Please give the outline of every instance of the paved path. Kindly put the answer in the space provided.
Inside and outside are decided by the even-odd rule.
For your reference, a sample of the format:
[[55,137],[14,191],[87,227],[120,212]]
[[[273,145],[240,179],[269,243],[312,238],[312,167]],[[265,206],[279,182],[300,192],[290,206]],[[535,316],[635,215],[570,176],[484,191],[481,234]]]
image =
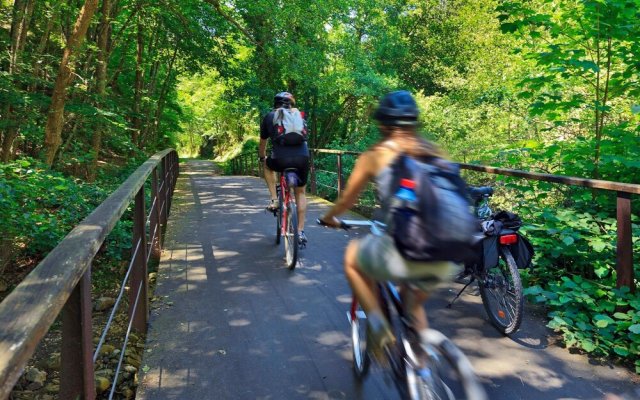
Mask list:
[[[190,161],[182,165],[158,276],[156,294],[160,299],[153,304],[138,399],[394,399],[398,396],[377,370],[359,387],[351,373],[348,327],[345,314],[350,300],[350,292],[342,273],[341,261],[344,247],[349,238],[363,233],[334,231],[309,224],[306,230],[310,242],[294,272],[285,269],[282,246],[274,246],[275,217],[262,211],[268,197],[263,181],[256,178],[215,176],[213,164],[203,161]],[[552,345],[548,331],[529,309],[519,333],[512,338],[502,337],[487,321],[478,295],[469,290],[450,310],[443,307],[460,285],[444,285],[427,304],[432,324],[452,338],[470,358],[482,379],[491,399],[604,399],[604,393],[621,393],[633,390],[633,376],[620,368],[591,365],[586,358]],[[309,221],[314,221],[328,206],[326,202],[315,199],[310,202]]]

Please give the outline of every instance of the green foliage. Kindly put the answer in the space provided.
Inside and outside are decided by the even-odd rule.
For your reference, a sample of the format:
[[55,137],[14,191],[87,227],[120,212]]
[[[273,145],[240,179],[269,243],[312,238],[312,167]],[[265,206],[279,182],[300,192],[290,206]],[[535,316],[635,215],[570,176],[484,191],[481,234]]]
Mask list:
[[[45,166],[32,159],[23,159],[16,162],[0,165],[0,216],[2,220],[2,236],[12,238],[13,245],[20,250],[20,255],[26,257],[40,257],[54,247],[71,229],[106,197],[105,191],[94,185],[86,184],[53,171],[48,171]],[[12,260],[2,260],[6,263]]]
[[614,289],[586,280],[579,276],[568,277],[564,276],[558,281],[543,289],[541,286],[530,286],[524,290],[529,299],[546,304],[551,309],[549,327],[562,334],[567,347],[580,349],[586,352],[602,357],[622,359],[630,364],[635,363],[636,372],[640,373],[640,366],[637,362],[640,356],[640,296],[630,294],[628,288]]

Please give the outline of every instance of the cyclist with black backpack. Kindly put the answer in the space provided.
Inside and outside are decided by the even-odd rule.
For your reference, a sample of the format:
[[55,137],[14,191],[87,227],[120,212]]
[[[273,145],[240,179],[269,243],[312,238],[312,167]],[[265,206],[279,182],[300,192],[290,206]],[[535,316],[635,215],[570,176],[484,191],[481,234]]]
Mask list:
[[379,219],[387,225],[386,232],[379,235],[371,234],[360,240],[351,240],[345,251],[345,274],[355,296],[367,315],[368,327],[367,337],[376,358],[382,359],[384,347],[396,340],[377,300],[375,281],[410,281],[415,289],[414,302],[407,307],[414,319],[413,324],[420,333],[426,334],[427,320],[423,305],[429,291],[440,281],[452,279],[460,269],[459,263],[471,250],[471,237],[475,224],[467,203],[464,184],[455,165],[445,160],[435,145],[419,136],[417,130],[419,110],[413,96],[408,91],[396,91],[383,96],[374,115],[379,127],[381,140],[358,158],[343,193],[331,210],[319,219],[321,223],[338,228],[343,223],[335,217],[349,210],[369,181],[375,181],[382,214]]
[[[264,175],[270,195],[270,204],[266,207],[270,211],[275,211],[278,206],[276,183],[277,178],[275,172],[281,172],[288,168],[296,168],[299,181],[295,189],[296,202],[298,209],[298,222],[299,240],[301,245],[306,245],[307,241],[304,229],[307,204],[305,190],[309,172],[309,152],[307,144],[307,131],[303,113],[295,107],[295,98],[291,93],[285,92],[275,94],[273,110],[264,117],[260,126],[259,160],[264,164]],[[269,141],[271,145],[270,156],[266,156],[267,145]]]

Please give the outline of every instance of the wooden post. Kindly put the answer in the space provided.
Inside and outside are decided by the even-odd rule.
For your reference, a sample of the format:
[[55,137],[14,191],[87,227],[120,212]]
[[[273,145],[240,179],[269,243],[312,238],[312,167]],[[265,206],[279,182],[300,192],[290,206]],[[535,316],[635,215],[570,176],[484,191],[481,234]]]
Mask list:
[[92,351],[93,346],[92,337],[92,317],[91,312],[92,308],[91,293],[91,268],[89,267],[72,292],[65,305],[62,312],[62,338],[60,385],[59,399],[95,399],[95,390],[93,356]]
[[314,162],[314,157],[313,152],[310,152],[310,190],[313,195],[317,195],[317,179]]
[[343,186],[342,165],[342,153],[338,153],[337,156],[337,177],[338,183],[337,181],[338,196],[340,196],[342,192]]
[[[135,255],[130,278],[129,301],[129,319],[133,318],[133,328],[139,332],[146,332],[147,317],[148,309],[148,299],[147,292],[148,286],[147,263],[146,251],[147,247],[145,228],[146,222],[144,198],[144,186],[142,186],[135,197],[133,229],[133,236],[132,249]],[[138,291],[139,285],[143,285],[138,303],[137,310],[133,309]],[[134,252],[137,247],[137,253]]]
[[629,287],[632,293],[635,291],[633,264],[632,239],[631,220],[631,194],[623,192],[617,192],[617,260],[616,264],[617,278],[616,284],[618,288],[625,286]]

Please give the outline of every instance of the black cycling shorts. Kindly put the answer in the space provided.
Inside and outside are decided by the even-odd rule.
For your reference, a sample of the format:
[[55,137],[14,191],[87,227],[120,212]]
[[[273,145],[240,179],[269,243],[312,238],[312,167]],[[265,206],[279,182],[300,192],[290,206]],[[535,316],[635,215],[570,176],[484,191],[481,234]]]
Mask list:
[[297,168],[297,174],[300,180],[299,186],[303,186],[307,184],[308,177],[309,171],[309,156],[291,156],[289,157],[285,157],[274,159],[267,157],[266,162],[267,167],[272,170],[278,172],[282,172],[288,168]]

